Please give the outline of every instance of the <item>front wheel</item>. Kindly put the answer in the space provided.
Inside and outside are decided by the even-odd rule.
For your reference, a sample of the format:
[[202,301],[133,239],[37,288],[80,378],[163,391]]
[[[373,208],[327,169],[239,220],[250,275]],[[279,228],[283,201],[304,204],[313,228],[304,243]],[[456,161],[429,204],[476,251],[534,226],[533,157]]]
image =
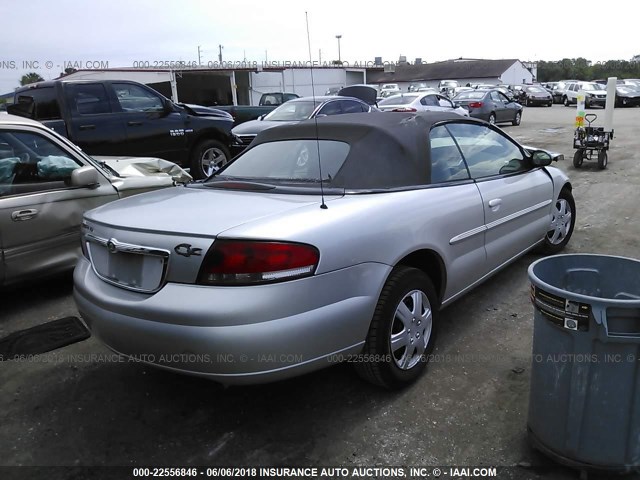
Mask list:
[[570,103],[568,97],[564,96],[563,98],[563,102],[564,106],[570,106]]
[[230,155],[228,149],[220,142],[216,140],[204,140],[196,145],[192,152],[190,167],[190,172],[194,179],[201,179],[206,178],[212,174],[221,167],[227,164],[230,159]]
[[568,188],[564,188],[560,193],[558,198],[552,210],[552,220],[542,245],[542,251],[547,254],[555,254],[563,250],[569,241],[574,228],[576,215],[575,202],[571,192]]
[[378,301],[362,353],[362,361],[354,364],[357,371],[364,379],[374,384],[391,389],[401,388],[415,381],[423,371],[434,344],[436,319],[439,306],[436,293],[430,278],[422,271],[414,268],[399,266],[392,271],[383,288]]
[[515,116],[513,121],[512,122],[513,125],[516,126],[520,125],[521,121],[521,112],[517,112]]
[[574,154],[573,161],[573,165],[575,168],[579,168],[582,166],[584,158],[584,151],[581,149],[577,149],[575,153]]
[[604,169],[607,167],[608,161],[608,155],[606,151],[607,150],[600,150],[599,154],[598,155],[598,168],[600,169]]

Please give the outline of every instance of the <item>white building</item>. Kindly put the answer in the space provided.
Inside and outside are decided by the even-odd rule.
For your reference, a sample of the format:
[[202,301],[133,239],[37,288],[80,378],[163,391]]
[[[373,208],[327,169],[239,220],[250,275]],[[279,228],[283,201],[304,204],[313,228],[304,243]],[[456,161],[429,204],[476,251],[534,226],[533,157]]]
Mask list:
[[402,91],[407,91],[410,85],[423,83],[427,86],[436,88],[441,80],[456,80],[463,86],[470,84],[529,84],[533,82],[534,76],[530,70],[519,60],[515,59],[495,60],[471,59],[457,59],[427,64],[409,65],[398,65],[393,72],[369,72],[368,77],[369,84],[376,84],[397,83]]

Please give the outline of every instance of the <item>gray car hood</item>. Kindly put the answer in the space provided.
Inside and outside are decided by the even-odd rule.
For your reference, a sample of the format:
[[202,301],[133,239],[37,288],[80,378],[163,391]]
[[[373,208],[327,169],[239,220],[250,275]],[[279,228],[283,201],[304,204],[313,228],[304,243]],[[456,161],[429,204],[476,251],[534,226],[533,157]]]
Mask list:
[[149,177],[161,181],[162,184],[166,183],[170,178],[171,182],[181,183],[187,183],[192,181],[193,179],[189,173],[174,163],[163,159],[152,157],[101,156],[93,156],[95,160],[106,165],[117,173],[120,179],[139,178]]
[[168,233],[190,234],[200,236],[214,237],[231,228],[270,216],[275,216],[301,208],[320,204],[320,197],[313,195],[264,194],[259,192],[231,191],[199,187],[180,187],[159,190],[115,201],[87,212],[84,217],[88,220],[124,229]]

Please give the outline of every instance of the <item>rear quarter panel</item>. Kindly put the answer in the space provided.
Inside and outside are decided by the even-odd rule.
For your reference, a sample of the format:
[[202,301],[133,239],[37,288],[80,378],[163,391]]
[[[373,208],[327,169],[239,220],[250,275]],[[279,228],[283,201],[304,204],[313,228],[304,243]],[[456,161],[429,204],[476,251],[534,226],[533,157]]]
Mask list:
[[445,298],[462,289],[479,278],[485,266],[484,233],[478,233],[452,245],[452,239],[482,226],[484,221],[482,202],[476,185],[468,184],[389,193],[346,195],[342,198],[327,202],[328,209],[321,209],[319,205],[308,206],[281,216],[270,217],[229,229],[221,233],[217,238],[273,239],[306,243],[316,246],[320,251],[320,260],[317,273],[320,274],[367,262],[375,262],[393,266],[409,254],[422,249],[434,250],[441,258],[447,270],[447,282]]

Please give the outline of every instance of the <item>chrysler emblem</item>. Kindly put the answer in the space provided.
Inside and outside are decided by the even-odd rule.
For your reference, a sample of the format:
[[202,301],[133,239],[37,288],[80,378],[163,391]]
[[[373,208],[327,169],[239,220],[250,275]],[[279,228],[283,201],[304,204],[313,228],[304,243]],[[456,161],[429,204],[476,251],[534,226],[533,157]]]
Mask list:
[[194,248],[189,244],[184,243],[177,245],[173,250],[178,254],[185,257],[189,257],[193,255],[196,256],[201,256],[202,248]]
[[107,242],[106,246],[109,252],[112,253],[116,253],[117,251],[117,244],[116,246],[117,241],[115,239],[111,239]]

